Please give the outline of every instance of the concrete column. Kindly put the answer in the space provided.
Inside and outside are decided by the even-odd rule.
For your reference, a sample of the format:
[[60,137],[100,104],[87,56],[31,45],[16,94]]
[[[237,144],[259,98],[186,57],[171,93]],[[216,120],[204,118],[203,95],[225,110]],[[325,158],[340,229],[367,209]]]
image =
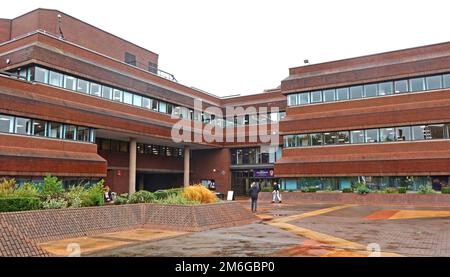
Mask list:
[[190,163],[190,147],[186,145],[184,147],[184,187],[188,187],[189,185],[190,180],[189,179],[190,167],[189,169]]
[[130,137],[129,146],[129,191],[128,189],[129,195],[135,193],[136,187],[136,139]]

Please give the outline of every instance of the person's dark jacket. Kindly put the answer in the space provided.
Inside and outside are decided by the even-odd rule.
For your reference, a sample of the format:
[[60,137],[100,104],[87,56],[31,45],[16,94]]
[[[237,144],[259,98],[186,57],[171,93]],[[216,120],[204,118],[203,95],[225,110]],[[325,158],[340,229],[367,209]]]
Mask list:
[[275,191],[279,191],[280,187],[279,188],[279,184],[274,184],[273,187],[274,192]]
[[258,198],[258,194],[260,190],[259,187],[260,186],[254,185],[256,186],[252,186],[249,191],[249,194],[252,199],[256,199]]

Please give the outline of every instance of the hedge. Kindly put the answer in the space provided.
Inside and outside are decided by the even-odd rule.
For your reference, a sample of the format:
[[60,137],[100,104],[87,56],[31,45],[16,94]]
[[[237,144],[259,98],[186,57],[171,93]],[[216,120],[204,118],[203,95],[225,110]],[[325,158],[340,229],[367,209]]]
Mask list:
[[6,198],[0,198],[0,212],[7,212],[20,211],[33,210],[40,209],[41,207],[41,202],[38,198],[28,197],[8,197]]

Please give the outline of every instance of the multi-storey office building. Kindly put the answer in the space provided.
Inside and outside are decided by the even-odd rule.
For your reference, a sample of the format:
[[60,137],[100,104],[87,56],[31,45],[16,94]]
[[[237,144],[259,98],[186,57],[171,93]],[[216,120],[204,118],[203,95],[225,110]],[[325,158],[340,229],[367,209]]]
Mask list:
[[[215,179],[219,191],[233,190],[238,194],[245,193],[250,183],[256,179],[264,187],[280,180],[286,189],[295,189],[304,185],[341,188],[359,180],[381,186],[410,182],[416,185],[427,182],[446,183],[450,174],[449,132],[450,78],[450,43],[440,44],[321,64],[291,68],[289,77],[281,82],[280,88],[253,95],[222,98],[178,83],[173,75],[159,69],[157,54],[55,10],[39,9],[13,19],[0,19],[0,156],[0,176],[12,176],[19,180],[39,180],[48,173],[62,177],[67,184],[103,178],[117,193],[141,189],[154,190]],[[181,141],[173,140],[173,127],[178,125],[188,130]],[[203,135],[205,130],[211,131],[218,139],[212,140]],[[273,140],[263,139],[259,134],[262,128]],[[230,116],[226,111],[233,107],[243,107]],[[202,107],[198,108],[196,100],[202,100]],[[275,108],[279,110],[265,110],[259,108]]]

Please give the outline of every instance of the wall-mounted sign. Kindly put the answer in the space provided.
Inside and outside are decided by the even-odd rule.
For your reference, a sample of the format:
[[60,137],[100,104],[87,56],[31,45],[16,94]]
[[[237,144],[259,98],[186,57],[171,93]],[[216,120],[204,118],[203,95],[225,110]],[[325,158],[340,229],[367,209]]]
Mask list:
[[255,170],[254,171],[254,177],[272,177],[274,176],[274,172],[273,169],[257,169]]

